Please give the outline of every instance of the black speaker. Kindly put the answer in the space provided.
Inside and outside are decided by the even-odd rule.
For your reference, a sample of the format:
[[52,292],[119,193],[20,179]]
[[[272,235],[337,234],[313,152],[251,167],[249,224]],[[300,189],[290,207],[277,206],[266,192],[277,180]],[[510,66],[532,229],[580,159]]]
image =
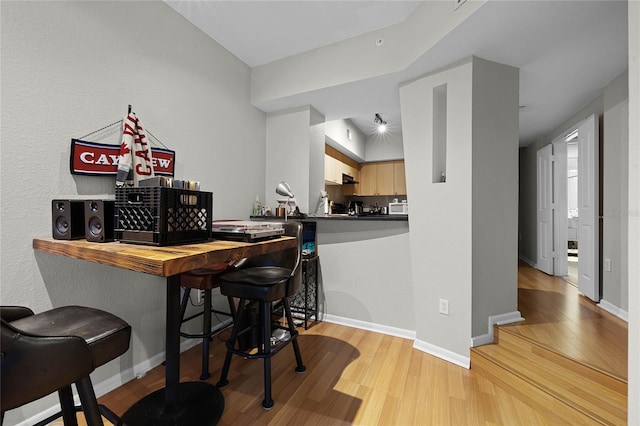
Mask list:
[[85,200],[84,206],[85,228],[85,234],[87,241],[94,242],[106,242],[114,240],[114,200]]
[[54,200],[52,202],[52,230],[54,239],[68,240],[85,238],[84,204],[84,200]]

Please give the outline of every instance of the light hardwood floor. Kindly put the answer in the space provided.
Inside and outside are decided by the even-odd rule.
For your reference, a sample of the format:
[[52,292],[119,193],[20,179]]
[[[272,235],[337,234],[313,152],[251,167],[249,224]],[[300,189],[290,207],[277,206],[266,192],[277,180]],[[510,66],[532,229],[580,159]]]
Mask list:
[[521,263],[519,267],[519,310],[526,321],[508,326],[510,330],[529,338],[571,358],[627,381],[627,358],[628,346],[627,323],[619,318],[600,308],[592,301],[579,293],[576,287],[567,283],[562,278],[550,276],[525,264]]
[[[467,370],[414,349],[413,341],[328,323],[319,323],[306,331],[302,330],[299,339],[307,371],[303,374],[295,374],[292,350],[286,348],[273,358],[273,390],[275,405],[271,411],[262,410],[262,362],[255,360],[233,359],[228,386],[222,389],[226,406],[220,425],[329,425],[350,424],[375,425],[555,425],[559,418],[574,418],[570,408],[548,397],[533,393],[527,397],[511,391],[518,383],[507,375],[498,382],[473,369]],[[517,331],[542,340],[548,345],[568,352],[573,356],[584,358],[585,362],[626,377],[626,323],[605,312],[581,296],[564,281],[548,276],[521,263],[519,270],[519,304],[526,321],[513,326]],[[132,381],[100,398],[100,402],[108,406],[117,414],[121,414],[138,399],[163,386],[164,371],[161,365],[149,372],[145,377]],[[200,348],[196,346],[181,356],[182,381],[198,381]],[[215,339],[211,352],[212,384],[218,380],[225,346],[220,339]],[[542,414],[541,406],[552,407],[554,415]],[[574,424],[592,424],[590,420],[576,417]]]

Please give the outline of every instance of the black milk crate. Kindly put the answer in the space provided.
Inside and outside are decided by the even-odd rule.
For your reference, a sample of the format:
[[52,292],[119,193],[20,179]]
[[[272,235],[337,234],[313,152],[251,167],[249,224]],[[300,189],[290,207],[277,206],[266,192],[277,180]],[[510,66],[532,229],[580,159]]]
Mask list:
[[115,208],[115,239],[124,242],[161,246],[206,241],[210,238],[213,213],[213,193],[165,187],[120,187],[116,189]]

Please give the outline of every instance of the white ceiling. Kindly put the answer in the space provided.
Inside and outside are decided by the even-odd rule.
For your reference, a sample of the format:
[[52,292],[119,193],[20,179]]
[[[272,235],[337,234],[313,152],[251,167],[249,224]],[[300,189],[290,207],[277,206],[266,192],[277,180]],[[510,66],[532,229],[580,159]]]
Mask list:
[[[405,70],[394,74],[291,97],[281,103],[276,102],[260,106],[268,112],[303,105],[312,105],[329,120],[349,118],[367,134],[374,132],[373,119],[374,113],[381,113],[392,129],[400,129],[399,83],[437,69],[470,55],[520,68],[520,145],[525,146],[540,137],[547,135],[602,93],[604,87],[627,68],[627,2],[612,0],[601,1],[581,0],[559,1],[491,0]],[[404,21],[421,2],[400,0],[386,1],[375,0],[325,1],[302,0],[292,1],[185,1],[165,0],[168,4],[207,34],[251,67],[267,63]]]

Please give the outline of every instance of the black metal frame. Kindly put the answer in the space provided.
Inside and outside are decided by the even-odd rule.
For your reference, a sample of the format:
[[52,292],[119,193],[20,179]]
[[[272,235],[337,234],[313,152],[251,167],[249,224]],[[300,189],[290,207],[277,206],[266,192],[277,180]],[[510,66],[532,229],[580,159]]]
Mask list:
[[271,357],[284,348],[288,343],[292,343],[296,360],[295,372],[302,373],[307,369],[303,364],[297,339],[298,335],[292,317],[288,299],[284,297],[282,304],[287,321],[287,327],[276,326],[276,328],[285,329],[290,333],[288,337],[279,341],[272,347],[271,341],[273,324],[272,313],[273,302],[258,302],[260,309],[260,320],[258,325],[262,332],[261,340],[258,344],[258,353],[249,353],[246,349],[236,348],[236,343],[240,344],[238,337],[251,331],[256,325],[251,323],[243,328],[243,318],[246,313],[245,305],[252,302],[245,299],[240,299],[237,309],[237,314],[230,338],[226,343],[227,351],[220,379],[216,386],[222,388],[228,384],[228,375],[233,354],[250,359],[264,359],[264,399],[261,405],[268,410],[274,406],[271,388]]
[[320,321],[319,316],[318,285],[318,271],[319,255],[302,259],[302,284],[300,289],[297,294],[289,299],[292,313],[303,314],[305,331],[309,328],[310,318],[314,317],[313,323]]
[[192,289],[188,287],[182,287],[184,291],[182,298],[180,310],[181,324],[192,320],[203,315],[203,333],[193,334],[180,331],[180,336],[187,338],[199,338],[203,339],[202,348],[202,370],[200,380],[206,380],[210,377],[209,366],[209,343],[212,337],[224,330],[232,326],[232,323],[221,323],[212,330],[211,313],[229,316],[232,320],[235,316],[235,308],[232,299],[228,297],[230,312],[220,311],[212,308],[212,289],[203,289],[204,295],[203,310],[185,318],[185,314],[190,295]]

